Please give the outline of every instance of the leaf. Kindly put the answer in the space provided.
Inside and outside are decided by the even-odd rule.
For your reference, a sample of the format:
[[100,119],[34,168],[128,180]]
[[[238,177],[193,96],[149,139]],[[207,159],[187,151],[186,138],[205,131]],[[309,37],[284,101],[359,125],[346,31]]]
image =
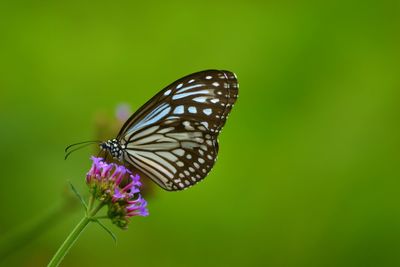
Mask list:
[[98,223],[109,235],[110,233],[110,235],[113,239],[115,243],[117,243],[117,239],[116,235],[101,222],[99,221],[101,220],[95,219],[93,220]]
[[88,208],[88,207],[86,203],[83,198],[74,186],[70,181],[68,181],[72,190],[77,197],[78,198],[85,209],[86,211]]

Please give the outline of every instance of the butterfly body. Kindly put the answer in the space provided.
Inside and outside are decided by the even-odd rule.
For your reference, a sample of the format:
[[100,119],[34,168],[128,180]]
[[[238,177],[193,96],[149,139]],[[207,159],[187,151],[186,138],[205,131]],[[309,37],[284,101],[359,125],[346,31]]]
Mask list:
[[110,139],[112,140],[108,140],[100,144],[100,148],[103,150],[107,151],[114,159],[121,161],[123,161],[123,160],[125,145],[121,145],[119,141],[116,139]]
[[131,116],[123,126],[117,137],[100,144],[100,148],[106,151],[115,159],[131,165],[139,170],[163,188],[170,191],[182,190],[197,183],[206,176],[214,165],[218,152],[218,136],[238,96],[238,85],[236,77],[231,71],[208,70],[189,75],[178,80],[163,89]]

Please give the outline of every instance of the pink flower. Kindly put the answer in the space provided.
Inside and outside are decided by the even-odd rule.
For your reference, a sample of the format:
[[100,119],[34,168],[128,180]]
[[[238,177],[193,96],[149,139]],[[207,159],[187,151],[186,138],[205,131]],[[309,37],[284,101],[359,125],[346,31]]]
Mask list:
[[134,175],[125,166],[112,163],[105,162],[104,159],[97,157],[92,157],[93,164],[86,177],[86,181],[93,196],[97,199],[108,205],[108,215],[112,221],[115,224],[122,228],[126,228],[130,217],[137,216],[148,216],[147,202],[141,197],[140,190],[141,184],[139,175]]

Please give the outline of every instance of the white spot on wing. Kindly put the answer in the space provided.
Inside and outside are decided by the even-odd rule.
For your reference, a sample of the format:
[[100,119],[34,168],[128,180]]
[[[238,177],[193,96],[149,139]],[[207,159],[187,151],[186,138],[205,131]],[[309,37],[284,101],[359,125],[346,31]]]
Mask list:
[[203,126],[204,125],[207,129],[209,125],[208,122],[201,122]]
[[184,122],[183,123],[183,124],[186,130],[191,131],[195,130],[195,128],[191,126],[190,122],[186,121]]
[[175,100],[187,97],[193,95],[205,94],[209,94],[209,90],[199,90],[201,91],[196,91],[185,93],[183,93],[172,96],[172,99]]
[[179,161],[176,163],[178,167],[183,167],[184,165],[184,163],[180,161]]
[[195,141],[199,143],[203,143],[204,141],[204,139],[202,138],[195,138]]
[[182,149],[176,149],[172,151],[175,155],[179,156],[183,156],[185,151]]
[[198,112],[197,111],[196,107],[192,106],[188,108],[189,112],[194,114]]
[[212,114],[212,109],[210,108],[206,108],[208,109],[204,109],[203,112],[204,114],[208,115]]
[[199,103],[203,103],[206,102],[207,98],[208,97],[197,97],[192,100]]
[[184,109],[183,105],[179,105],[181,106],[177,106],[174,111],[173,113],[176,114],[183,114],[184,113]]
[[179,93],[179,94],[192,89],[204,86],[203,84],[195,84],[193,85],[188,86],[181,88],[183,89],[178,90],[177,93]]

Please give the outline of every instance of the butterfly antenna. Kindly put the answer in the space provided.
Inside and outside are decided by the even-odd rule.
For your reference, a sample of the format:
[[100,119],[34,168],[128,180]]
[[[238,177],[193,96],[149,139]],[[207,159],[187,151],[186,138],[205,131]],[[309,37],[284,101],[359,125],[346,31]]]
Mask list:
[[70,145],[65,148],[65,152],[68,152],[69,149],[75,146],[85,144],[93,144],[98,143],[98,144],[102,142],[103,141],[83,141],[85,142],[80,142],[73,144]]
[[65,161],[69,156],[69,155],[76,151],[88,146],[93,144],[100,143],[98,142],[84,142],[86,143],[82,143],[82,145],[75,148],[67,152],[67,148],[66,150],[67,154],[65,156]]

